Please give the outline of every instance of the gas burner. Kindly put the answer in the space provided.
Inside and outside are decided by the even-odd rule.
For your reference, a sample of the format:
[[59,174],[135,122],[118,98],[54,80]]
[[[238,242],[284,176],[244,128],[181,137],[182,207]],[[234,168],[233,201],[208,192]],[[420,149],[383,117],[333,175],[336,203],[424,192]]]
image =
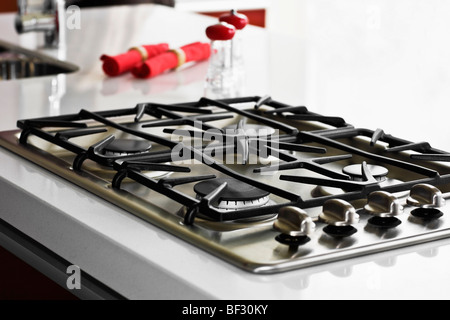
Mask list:
[[226,134],[243,134],[248,137],[251,138],[262,138],[269,137],[275,133],[276,132],[274,128],[262,125],[256,124],[245,124],[240,127],[239,125],[234,125],[225,127],[224,129]]
[[[145,171],[141,173],[146,176],[148,178],[157,179],[166,178],[172,175],[173,173],[173,171],[154,170],[150,170],[152,171]],[[172,164],[168,162],[166,163],[162,163],[162,165],[170,166]]]
[[[145,140],[131,139],[115,139],[104,147],[101,152],[104,156],[109,157],[125,156],[142,155],[149,152],[152,147],[152,145],[149,141]],[[156,170],[152,168],[152,170],[142,170],[144,175],[149,178],[159,178],[166,177],[172,174],[172,171],[164,170]],[[170,166],[170,162],[160,164],[163,166]]]
[[[367,164],[367,167],[375,180],[379,181],[380,188],[386,187],[403,183],[403,181],[396,179],[388,178],[387,175],[389,171],[384,167],[379,165]],[[340,188],[325,186],[321,186],[317,186],[311,191],[311,195],[316,198],[319,197],[334,195],[339,195],[347,192],[344,189]],[[348,175],[352,181],[364,181],[361,164],[354,164],[346,166],[342,169],[342,172]],[[408,196],[408,191],[401,191],[394,194],[399,198]]]
[[145,140],[123,139],[115,139],[110,143],[104,147],[103,151],[104,155],[109,156],[120,156],[127,155],[140,154],[149,151],[152,147],[151,143]]
[[[274,204],[274,202],[268,198],[270,193],[233,178],[214,178],[197,183],[194,187],[194,190],[197,194],[197,198],[200,199],[208,194],[213,190],[217,188],[226,182],[227,186],[221,191],[220,196],[216,202],[212,203],[212,206],[219,212],[225,212],[259,208],[265,206]],[[276,213],[267,214],[231,220],[228,222],[251,222],[271,220],[276,216]]]
[[226,182],[227,184],[226,188],[221,192],[220,197],[217,203],[214,203],[214,207],[223,211],[245,209],[260,207],[269,204],[269,192],[262,190],[238,180],[231,178],[216,178],[203,181],[198,183],[194,186],[194,190],[200,198],[205,196],[213,190],[217,188],[221,185]]
[[[364,181],[364,179],[361,164],[353,164],[351,165],[345,166],[342,170],[342,172],[350,176],[353,181]],[[388,169],[384,167],[379,165],[367,164],[367,167],[374,178],[379,181],[383,181],[387,179],[386,177],[388,173]]]
[[278,147],[279,143],[278,139],[272,141],[272,136],[277,137],[276,130],[270,126],[259,124],[249,124],[244,122],[244,120],[240,120],[237,124],[231,125],[223,128],[224,133],[223,137],[225,141],[233,141],[234,147],[233,147],[235,155],[235,163],[247,164],[248,163],[265,163],[274,161],[278,162],[277,158],[270,155],[270,148],[275,143]]

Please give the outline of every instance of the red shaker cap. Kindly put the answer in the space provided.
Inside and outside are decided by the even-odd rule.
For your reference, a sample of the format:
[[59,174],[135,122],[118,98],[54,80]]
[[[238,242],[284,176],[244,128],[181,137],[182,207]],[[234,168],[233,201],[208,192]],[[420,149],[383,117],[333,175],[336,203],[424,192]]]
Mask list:
[[207,37],[211,40],[229,40],[233,38],[235,34],[236,28],[232,25],[225,22],[220,22],[220,23],[213,25],[210,26],[206,28],[206,33]]
[[246,15],[237,12],[233,9],[228,13],[223,14],[219,17],[219,21],[228,23],[233,25],[236,29],[240,30],[244,28],[248,23],[249,21]]

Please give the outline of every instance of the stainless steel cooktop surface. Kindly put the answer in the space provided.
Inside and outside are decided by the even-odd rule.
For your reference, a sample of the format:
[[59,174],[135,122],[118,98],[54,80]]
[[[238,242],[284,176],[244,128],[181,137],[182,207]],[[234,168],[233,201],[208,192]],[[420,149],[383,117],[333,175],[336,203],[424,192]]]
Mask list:
[[0,145],[5,148],[145,220],[247,271],[258,273],[276,273],[439,239],[450,236],[449,210],[446,201],[450,194],[450,168],[446,163],[450,157],[445,151],[434,149],[428,143],[410,141],[405,137],[395,137],[379,129],[358,128],[336,115],[320,115],[303,106],[286,105],[269,97],[244,97],[232,99],[214,100],[203,98],[193,102],[170,104],[142,103],[130,108],[92,112],[84,110],[74,114],[18,121],[19,130],[0,132]]

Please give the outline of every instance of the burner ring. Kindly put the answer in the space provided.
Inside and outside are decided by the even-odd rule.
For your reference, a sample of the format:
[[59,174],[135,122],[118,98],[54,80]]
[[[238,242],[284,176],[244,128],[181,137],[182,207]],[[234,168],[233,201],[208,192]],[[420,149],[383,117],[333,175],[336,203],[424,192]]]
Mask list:
[[270,193],[248,184],[239,180],[231,178],[217,178],[198,182],[194,187],[194,191],[201,197],[205,196],[225,182],[228,184],[222,192],[221,192],[219,201],[254,201],[263,198],[267,197]]
[[149,151],[152,147],[151,143],[145,140],[121,139],[115,139],[105,147],[104,146],[103,151],[104,155],[114,156],[115,155],[126,155],[143,153]]
[[[220,198],[211,205],[219,212],[224,212],[248,209],[253,209],[273,204],[269,197],[269,192],[260,189],[239,180],[232,178],[216,178],[199,182],[194,186],[194,190],[197,194],[197,199],[200,199],[214,190],[225,182],[228,184],[220,194]],[[258,215],[227,221],[228,222],[251,222],[272,219],[277,213],[272,214]]]
[[269,197],[268,196],[260,198],[249,200],[221,200],[217,203],[217,207],[218,209],[229,210],[235,210],[247,208],[258,207],[266,205],[269,201]]
[[[266,138],[271,136],[276,133],[275,129],[271,127],[258,124],[244,124],[243,127],[243,133],[250,138],[262,138],[262,137]],[[224,128],[222,129],[224,129],[226,133],[231,133],[236,134],[238,131],[238,126],[236,125],[232,125]]]
[[[362,171],[361,164],[354,164],[346,166],[342,169],[342,172],[348,175],[355,181],[363,181],[363,176]],[[388,169],[384,167],[379,165],[367,164],[367,167],[372,175],[376,180],[381,181],[385,180],[388,173]]]

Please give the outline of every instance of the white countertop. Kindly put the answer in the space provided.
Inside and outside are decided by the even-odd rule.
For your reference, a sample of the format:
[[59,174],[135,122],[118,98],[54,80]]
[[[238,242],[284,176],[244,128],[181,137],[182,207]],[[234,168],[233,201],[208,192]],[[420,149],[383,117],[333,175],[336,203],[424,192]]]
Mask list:
[[[65,181],[0,149],[1,218],[126,297],[133,299],[193,299],[198,298],[233,299],[450,299],[450,289],[441,285],[450,281],[450,239],[275,275],[256,275],[240,270],[97,198]],[[275,100],[297,105],[305,105],[314,112],[342,117],[354,125],[372,129],[381,128],[386,132],[413,141],[428,141],[436,148],[450,150],[450,127],[446,118],[450,101],[450,44],[446,39],[450,24],[450,4],[445,2],[427,4],[420,1],[342,1],[336,6],[333,1],[304,1],[300,4],[304,10],[298,13],[303,22],[297,37],[284,35],[249,26],[245,31],[247,81],[244,95],[271,95]],[[176,47],[195,41],[207,41],[204,31],[215,19],[152,5],[82,10],[81,30],[67,30],[67,51],[45,52],[80,66],[79,72],[57,77],[48,77],[0,82],[1,109],[0,130],[14,129],[17,119],[78,112],[80,108],[95,110],[132,107],[137,103],[146,101],[168,103],[198,100],[202,95],[207,62],[148,80],[135,80],[128,74],[115,78],[106,78],[101,69],[100,55],[119,53],[134,45],[164,42]],[[13,14],[1,14],[0,19],[0,38],[33,49],[39,35],[29,34],[18,36],[13,29]],[[35,209],[18,200],[21,192],[27,195]]]

